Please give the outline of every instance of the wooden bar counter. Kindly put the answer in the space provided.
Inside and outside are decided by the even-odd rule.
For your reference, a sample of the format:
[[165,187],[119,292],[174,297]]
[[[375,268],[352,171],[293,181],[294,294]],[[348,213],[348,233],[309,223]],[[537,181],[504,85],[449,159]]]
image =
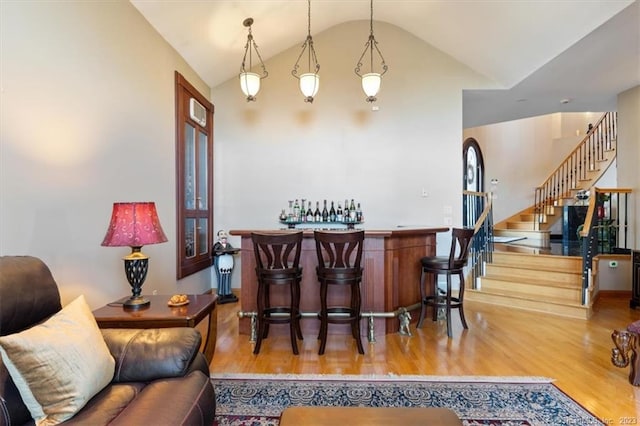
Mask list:
[[[436,233],[447,232],[450,228],[421,228],[417,229],[399,228],[392,230],[365,230],[365,242],[363,252],[363,280],[361,284],[362,304],[362,312],[392,312],[401,307],[407,307],[420,302],[420,258],[436,254]],[[257,312],[256,298],[257,284],[253,247],[251,233],[275,233],[298,232],[293,230],[232,230],[228,233],[241,237],[241,311],[246,312]],[[300,308],[302,312],[318,312],[320,308],[319,293],[319,286],[316,275],[317,257],[313,229],[304,229],[303,234],[302,252],[300,263],[303,268]],[[379,336],[398,331],[399,321],[395,318],[375,318],[375,335]],[[311,336],[316,335],[319,329],[319,320],[315,317],[303,317],[301,322],[303,334]],[[331,287],[329,297],[330,304],[339,303],[347,297],[347,293],[337,294]],[[250,318],[240,318],[239,330],[241,334],[250,334]],[[329,327],[329,334],[349,333],[348,326],[334,325]],[[272,301],[278,303],[288,300],[288,294],[272,292]],[[273,332],[289,332],[282,327],[272,327]],[[419,311],[410,313],[414,322],[417,318]],[[365,332],[368,325],[363,321],[361,329]]]

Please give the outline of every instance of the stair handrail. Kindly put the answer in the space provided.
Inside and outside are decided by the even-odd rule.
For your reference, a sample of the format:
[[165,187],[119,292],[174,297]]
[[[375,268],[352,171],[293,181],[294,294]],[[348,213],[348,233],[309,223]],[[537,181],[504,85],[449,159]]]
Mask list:
[[477,287],[477,278],[482,275],[484,264],[492,261],[492,256],[494,248],[493,233],[493,215],[492,204],[493,194],[491,193],[463,190],[463,201],[467,215],[463,220],[463,225],[469,228],[473,227],[474,231],[474,235],[471,247],[469,253],[469,265],[471,273],[471,282],[474,289]]
[[540,224],[544,222],[544,216],[551,206],[556,206],[561,198],[570,196],[573,191],[583,189],[579,182],[587,180],[587,173],[596,170],[596,162],[605,160],[605,151],[614,150],[617,137],[617,112],[606,112],[588,131],[585,136],[560,164],[546,179],[542,184],[535,189],[534,204],[534,229],[539,230]]

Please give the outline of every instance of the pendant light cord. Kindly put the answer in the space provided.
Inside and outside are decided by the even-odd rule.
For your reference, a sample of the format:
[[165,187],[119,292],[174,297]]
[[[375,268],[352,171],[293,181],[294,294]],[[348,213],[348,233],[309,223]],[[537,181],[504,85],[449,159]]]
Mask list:
[[[307,39],[309,42],[310,46],[312,46],[312,41],[310,29],[311,27],[311,21],[310,4],[310,0],[308,0],[308,35]],[[312,54],[311,49],[310,47],[308,50],[308,69],[311,70],[311,58]]]
[[311,21],[310,4],[310,0],[308,0],[308,34],[309,38],[311,35],[310,31],[311,25]]

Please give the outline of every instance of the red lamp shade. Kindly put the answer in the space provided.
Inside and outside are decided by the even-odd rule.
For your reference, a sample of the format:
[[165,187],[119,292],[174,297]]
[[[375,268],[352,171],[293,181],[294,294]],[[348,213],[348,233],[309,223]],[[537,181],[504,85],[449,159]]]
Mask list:
[[156,209],[154,202],[133,202],[129,203],[114,203],[111,220],[107,232],[101,245],[104,246],[118,246],[141,247],[145,245],[161,243],[168,241],[160,224]]

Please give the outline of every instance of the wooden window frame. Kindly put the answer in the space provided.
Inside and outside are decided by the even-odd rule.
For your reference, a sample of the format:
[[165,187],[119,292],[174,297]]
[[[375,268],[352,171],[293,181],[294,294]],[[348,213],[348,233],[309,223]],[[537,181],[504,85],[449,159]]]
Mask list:
[[[180,279],[210,267],[212,263],[211,249],[213,241],[213,125],[214,105],[206,98],[176,70],[175,75],[176,127],[176,232],[177,236],[176,253],[177,266],[176,270],[177,279]],[[207,172],[206,185],[207,202],[205,207],[187,210],[185,200],[185,134],[184,129],[186,124],[193,126],[196,130],[207,135],[207,145],[206,168]],[[206,235],[207,241],[207,248],[206,253],[198,253],[197,246],[195,242],[195,256],[187,257],[186,231],[185,220],[192,219],[206,219],[208,224]],[[202,126],[190,117],[189,104],[191,97],[206,108],[206,125]],[[196,174],[199,170],[198,163],[200,157],[197,153],[198,149],[197,139],[195,144],[196,156]],[[197,175],[195,178],[196,186],[203,182]],[[194,193],[200,193],[198,186]]]

